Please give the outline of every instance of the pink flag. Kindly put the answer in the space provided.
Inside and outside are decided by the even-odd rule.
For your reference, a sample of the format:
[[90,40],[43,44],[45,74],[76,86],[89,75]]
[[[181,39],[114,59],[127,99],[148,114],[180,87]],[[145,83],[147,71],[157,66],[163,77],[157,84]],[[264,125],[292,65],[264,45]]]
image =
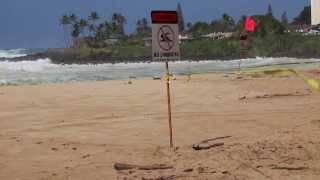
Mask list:
[[244,25],[245,30],[248,32],[254,32],[256,27],[256,22],[252,19],[254,18],[249,17],[247,18],[246,19]]

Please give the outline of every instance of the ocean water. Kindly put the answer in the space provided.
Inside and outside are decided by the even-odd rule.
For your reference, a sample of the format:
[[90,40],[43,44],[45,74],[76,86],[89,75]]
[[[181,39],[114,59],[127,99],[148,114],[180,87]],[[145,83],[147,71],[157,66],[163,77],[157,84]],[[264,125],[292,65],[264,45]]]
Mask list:
[[[53,64],[50,59],[39,59],[32,61],[24,61],[14,62],[8,59],[6,60],[0,61],[0,85],[28,85],[54,83],[74,82],[83,81],[98,81],[128,79],[131,77],[161,77],[164,73],[164,63],[135,63],[103,64],[95,65],[91,64],[85,65],[80,65],[76,64],[70,65]],[[260,57],[252,59],[224,61],[203,61],[197,62],[183,61],[170,63],[170,67],[173,74],[177,75],[201,73],[216,72],[220,72],[231,73],[238,69],[241,60],[241,67],[243,70],[255,68],[268,68],[272,66],[272,68],[316,68],[320,67],[320,59],[306,59],[284,58],[258,58]],[[23,51],[17,50],[18,53],[6,53],[10,57],[23,55]]]
[[47,49],[0,49],[0,58],[14,58],[26,56],[30,54],[41,52],[45,51]]
[[11,58],[22,57],[27,55],[26,49],[18,49],[2,50],[0,48],[0,58]]

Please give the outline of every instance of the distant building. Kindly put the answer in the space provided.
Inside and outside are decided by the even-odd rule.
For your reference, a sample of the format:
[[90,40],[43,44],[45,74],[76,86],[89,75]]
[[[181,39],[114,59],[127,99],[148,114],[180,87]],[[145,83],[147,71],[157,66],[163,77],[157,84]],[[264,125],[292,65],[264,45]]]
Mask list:
[[146,37],[144,38],[143,39],[144,44],[147,48],[148,47],[152,46],[152,37]]
[[316,36],[320,35],[320,25],[311,26],[306,24],[291,24],[288,26],[288,30],[285,32],[291,33],[289,32],[299,33],[306,36]]
[[183,43],[184,42],[188,42],[193,40],[194,38],[189,35],[185,34],[179,34],[179,44]]
[[320,0],[311,0],[311,17],[312,25],[319,25],[320,23]]
[[292,24],[288,26],[288,28],[287,32],[292,32],[301,33],[305,33],[309,32],[309,31],[311,27],[310,25],[304,24]]
[[308,32],[304,33],[304,35],[311,36],[319,36],[320,34],[320,29],[319,24],[318,26],[314,26],[311,28],[310,28]]
[[309,32],[304,34],[304,35],[315,36],[319,36],[320,35],[320,31],[319,30],[311,29]]
[[113,45],[117,44],[120,40],[120,37],[114,36],[110,36],[109,38],[104,40],[104,44],[105,43],[108,45]]
[[138,37],[134,35],[130,35],[127,37],[127,41],[130,43],[140,43],[141,42],[141,38]]
[[200,36],[203,38],[205,38],[213,40],[219,40],[223,39],[230,38],[234,35],[233,34],[232,32],[213,32],[215,33],[211,33],[204,35]]

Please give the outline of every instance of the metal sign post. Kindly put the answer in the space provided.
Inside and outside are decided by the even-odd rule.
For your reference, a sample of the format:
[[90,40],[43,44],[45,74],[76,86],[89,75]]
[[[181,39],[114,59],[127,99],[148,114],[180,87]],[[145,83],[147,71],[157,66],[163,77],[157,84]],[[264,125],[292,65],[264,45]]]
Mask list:
[[242,32],[240,35],[240,58],[238,66],[239,72],[240,74],[241,70],[241,63],[242,59],[247,59],[248,57],[248,34],[246,32]]
[[151,15],[152,21],[152,52],[153,60],[158,61],[165,61],[166,73],[165,77],[166,81],[167,93],[168,117],[169,124],[170,144],[171,149],[174,147],[173,138],[172,115],[171,107],[170,84],[170,77],[171,75],[169,69],[169,60],[176,60],[180,59],[179,40],[178,16],[176,11],[152,11]]

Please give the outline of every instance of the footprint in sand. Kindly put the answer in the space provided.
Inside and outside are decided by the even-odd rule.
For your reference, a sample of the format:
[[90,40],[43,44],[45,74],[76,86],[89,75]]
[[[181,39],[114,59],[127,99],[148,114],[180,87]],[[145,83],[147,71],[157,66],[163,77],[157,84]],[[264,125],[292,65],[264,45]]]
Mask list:
[[92,155],[89,154],[87,154],[81,157],[84,159],[88,158]]
[[12,137],[9,139],[14,140],[17,142],[21,142],[21,138],[20,140],[19,137]]
[[40,145],[44,143],[41,141],[37,141],[39,142],[36,142],[34,143]]
[[320,126],[320,120],[313,120],[309,122],[312,123],[310,124],[317,125],[319,128]]
[[56,152],[57,150],[58,152],[58,148],[53,147],[52,149],[51,147],[51,150]]

